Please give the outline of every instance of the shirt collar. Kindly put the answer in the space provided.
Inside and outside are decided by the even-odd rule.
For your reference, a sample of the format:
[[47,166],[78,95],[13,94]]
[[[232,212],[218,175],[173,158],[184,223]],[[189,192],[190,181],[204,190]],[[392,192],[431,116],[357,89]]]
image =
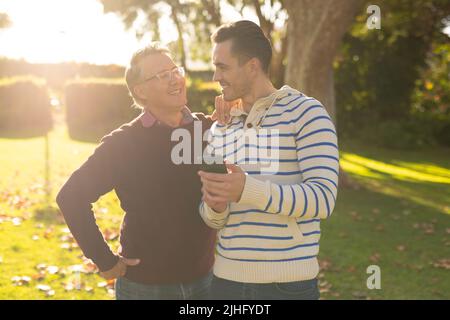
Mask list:
[[[254,103],[252,109],[258,110],[265,109],[269,108],[276,100],[280,100],[278,91],[274,92],[268,96],[260,98]],[[248,113],[243,110],[242,108],[234,107],[230,109],[230,115],[233,117],[248,116]]]
[[[156,124],[161,125],[167,126],[167,125],[161,122],[148,110],[144,110],[140,118],[141,124],[142,122],[143,127],[148,128],[149,128]],[[180,126],[182,126],[191,123],[194,119],[192,115],[191,111],[186,105],[182,110],[182,120],[181,118]]]

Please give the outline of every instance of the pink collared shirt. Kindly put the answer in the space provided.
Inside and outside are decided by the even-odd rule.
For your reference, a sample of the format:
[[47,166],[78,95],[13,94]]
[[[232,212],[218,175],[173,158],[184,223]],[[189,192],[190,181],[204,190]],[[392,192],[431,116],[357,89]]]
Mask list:
[[[152,127],[155,123],[167,126],[167,125],[159,121],[150,111],[146,110],[144,110],[140,118],[143,127],[147,128]],[[190,109],[186,106],[181,111],[183,115],[180,125],[185,125],[193,121],[193,117]]]

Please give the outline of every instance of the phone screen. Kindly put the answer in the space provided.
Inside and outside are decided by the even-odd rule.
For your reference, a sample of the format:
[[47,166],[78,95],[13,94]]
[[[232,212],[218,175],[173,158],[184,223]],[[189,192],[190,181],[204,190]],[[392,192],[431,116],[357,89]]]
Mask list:
[[207,172],[214,173],[226,174],[227,173],[227,169],[224,163],[214,163],[212,164],[202,164],[200,168],[200,170]]

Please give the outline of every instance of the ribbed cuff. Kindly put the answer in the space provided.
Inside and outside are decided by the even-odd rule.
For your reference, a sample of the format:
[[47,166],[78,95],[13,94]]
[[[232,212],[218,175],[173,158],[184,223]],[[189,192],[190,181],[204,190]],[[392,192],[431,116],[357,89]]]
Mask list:
[[264,209],[267,204],[270,192],[269,191],[270,186],[268,181],[264,182],[254,178],[246,174],[246,179],[243,191],[240,199],[238,204],[249,204],[257,208]]
[[215,211],[215,210],[211,208],[204,202],[203,201],[203,205],[206,215],[206,217],[210,220],[222,220],[226,218],[229,214],[229,205],[227,205],[227,207],[224,212],[219,213]]

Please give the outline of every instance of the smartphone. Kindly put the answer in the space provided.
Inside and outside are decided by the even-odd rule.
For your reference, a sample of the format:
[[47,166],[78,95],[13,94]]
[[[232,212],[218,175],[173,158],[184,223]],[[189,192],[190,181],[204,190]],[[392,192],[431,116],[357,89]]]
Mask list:
[[208,164],[205,163],[200,166],[200,170],[205,171],[203,172],[215,173],[224,174],[228,173],[226,166],[222,163],[218,163]]

